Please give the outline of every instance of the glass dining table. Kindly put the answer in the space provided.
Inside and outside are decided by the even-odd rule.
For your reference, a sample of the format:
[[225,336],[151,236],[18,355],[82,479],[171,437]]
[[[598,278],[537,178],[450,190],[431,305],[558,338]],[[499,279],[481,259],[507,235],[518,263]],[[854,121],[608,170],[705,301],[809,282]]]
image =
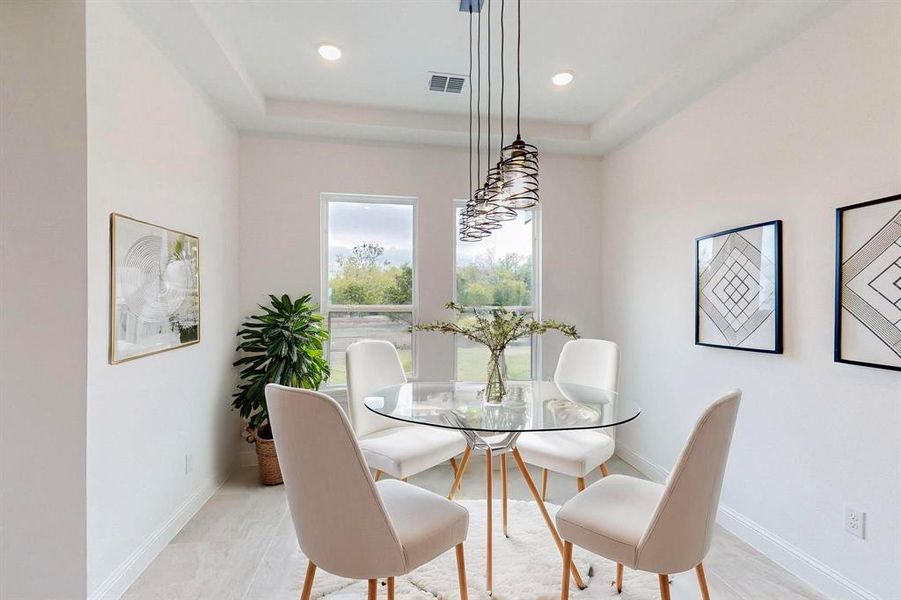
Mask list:
[[[378,390],[364,399],[365,406],[373,412],[394,420],[459,431],[468,444],[459,465],[448,498],[453,499],[473,452],[484,454],[486,462],[486,478],[487,506],[486,521],[487,539],[486,582],[489,595],[492,587],[493,458],[499,457],[502,481],[502,511],[504,535],[508,537],[507,516],[507,454],[512,456],[559,551],[563,554],[563,544],[544,502],[516,446],[517,439],[524,433],[575,430],[601,430],[624,424],[638,417],[641,411],[633,402],[620,398],[614,391],[583,385],[549,381],[533,380],[507,383],[507,395],[501,403],[490,403],[483,400],[484,383],[419,381],[389,386]],[[575,584],[584,589],[585,584],[575,565],[571,563],[571,573]]]

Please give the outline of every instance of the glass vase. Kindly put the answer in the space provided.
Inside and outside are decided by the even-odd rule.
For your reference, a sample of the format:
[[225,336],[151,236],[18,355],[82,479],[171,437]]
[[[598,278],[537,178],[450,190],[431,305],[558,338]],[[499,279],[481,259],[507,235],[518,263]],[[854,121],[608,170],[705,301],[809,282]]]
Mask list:
[[487,382],[484,397],[485,401],[489,403],[501,403],[506,395],[506,379],[507,375],[505,355],[504,350],[490,351],[490,354],[487,369]]

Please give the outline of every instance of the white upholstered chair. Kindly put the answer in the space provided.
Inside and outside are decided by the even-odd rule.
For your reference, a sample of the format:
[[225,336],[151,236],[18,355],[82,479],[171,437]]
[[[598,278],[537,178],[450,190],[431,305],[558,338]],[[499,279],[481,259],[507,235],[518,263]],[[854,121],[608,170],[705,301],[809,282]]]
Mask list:
[[459,432],[400,422],[378,415],[365,407],[364,401],[366,397],[382,387],[406,383],[404,371],[395,347],[389,341],[363,340],[351,344],[346,351],[347,389],[350,420],[362,452],[370,467],[376,470],[376,481],[383,472],[402,480],[449,460],[456,471],[455,457],[466,450],[466,442]]
[[557,528],[565,543],[561,599],[567,600],[569,590],[569,569],[573,544],[617,562],[616,586],[621,591],[624,566],[658,574],[662,600],[670,600],[668,575],[695,568],[703,600],[710,600],[702,563],[710,547],[726,464],[742,392],[736,389],[710,405],[698,420],[665,485],[623,475],[612,475],[595,483],[566,503],[556,515]]
[[461,598],[467,599],[463,544],[468,528],[468,513],[466,509],[431,492],[396,480],[374,481],[343,410],[334,400],[322,393],[270,384],[265,390],[270,418],[289,505],[300,547],[309,560],[300,600],[309,600],[316,568],[344,577],[369,580],[369,600],[375,600],[378,579],[388,577],[388,600],[394,599],[394,577],[405,574],[455,547]]
[[[516,444],[524,461],[543,469],[542,484],[542,496],[546,498],[549,469],[576,478],[579,491],[585,489],[585,477],[595,469],[599,469],[602,476],[607,476],[606,462],[614,455],[615,443],[611,436],[601,431],[593,430],[568,431],[532,433],[523,434]],[[612,391],[618,391],[619,368],[619,347],[613,342],[595,339],[580,339],[567,342],[560,355],[554,376],[554,382],[586,385]]]

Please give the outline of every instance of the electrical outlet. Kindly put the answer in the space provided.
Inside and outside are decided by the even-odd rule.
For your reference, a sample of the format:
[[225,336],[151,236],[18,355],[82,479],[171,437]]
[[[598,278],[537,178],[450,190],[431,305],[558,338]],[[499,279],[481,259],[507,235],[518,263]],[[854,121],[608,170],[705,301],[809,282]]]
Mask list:
[[853,508],[849,506],[845,506],[844,517],[844,524],[845,530],[853,535],[862,539],[865,539],[865,523],[866,513]]
[[186,476],[191,473],[193,469],[192,459],[191,455],[186,453],[184,456],[184,472]]

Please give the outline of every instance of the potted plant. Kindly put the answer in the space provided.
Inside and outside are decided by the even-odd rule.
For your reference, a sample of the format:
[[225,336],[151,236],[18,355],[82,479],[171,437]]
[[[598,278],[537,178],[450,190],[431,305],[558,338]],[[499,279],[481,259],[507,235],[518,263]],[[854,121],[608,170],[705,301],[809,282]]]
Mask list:
[[280,484],[282,480],[270,425],[264,391],[267,384],[274,383],[300,388],[317,389],[329,375],[329,366],[324,354],[323,343],[328,339],[328,332],[321,324],[323,316],[314,312],[319,308],[311,303],[311,295],[307,294],[294,301],[287,294],[279,298],[270,294],[270,306],[259,305],[263,313],[247,317],[237,334],[241,341],[236,349],[244,355],[233,364],[241,368],[239,384],[232,403],[247,423],[248,441],[256,444],[262,483],[266,485]]
[[455,322],[438,321],[434,323],[414,325],[416,330],[461,335],[477,343],[485,345],[489,351],[489,361],[487,367],[487,381],[483,399],[490,403],[500,403],[506,395],[506,363],[504,353],[509,344],[522,337],[543,334],[550,330],[556,330],[573,339],[578,338],[579,334],[574,326],[554,320],[537,321],[529,315],[512,311],[501,307],[483,309],[467,308],[450,301],[445,307],[455,311],[460,318]]

